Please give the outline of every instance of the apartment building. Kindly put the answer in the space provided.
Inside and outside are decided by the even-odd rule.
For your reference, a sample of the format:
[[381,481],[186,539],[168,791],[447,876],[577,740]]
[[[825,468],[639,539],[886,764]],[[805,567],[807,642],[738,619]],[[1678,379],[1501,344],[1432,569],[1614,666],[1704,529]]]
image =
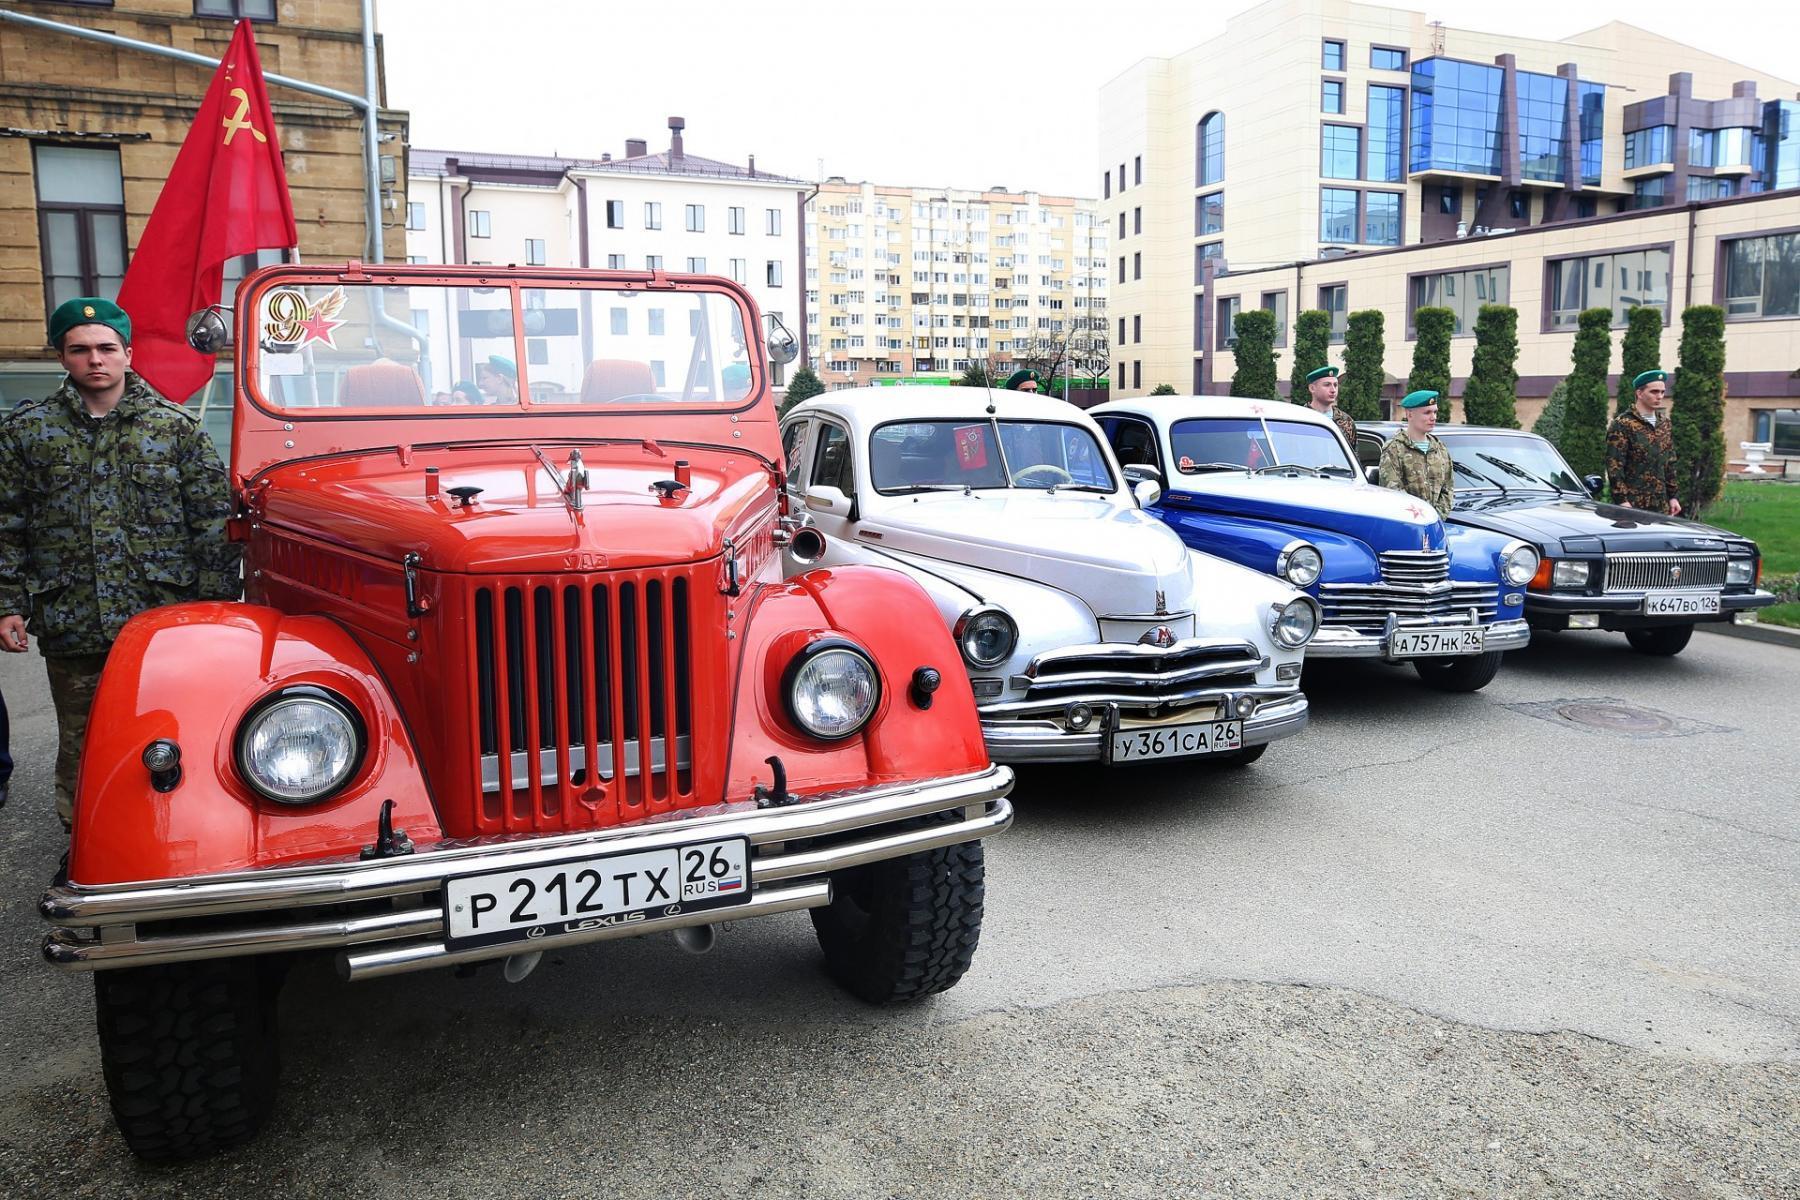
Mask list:
[[[115,4],[9,3],[0,23],[0,278],[0,409],[55,389],[63,374],[45,340],[47,315],[61,300],[85,294],[115,298],[131,256],[212,78],[213,69],[14,20],[11,14],[88,29],[218,59],[228,47],[237,18],[252,20],[263,71],[360,96],[365,84],[359,0],[309,0],[302,4],[257,0],[131,0]],[[271,82],[268,87],[306,260],[367,258],[370,224],[362,115],[347,104]],[[404,253],[401,213],[409,115],[383,107],[378,115],[382,247],[387,258]],[[226,292],[256,261],[248,256],[227,266]],[[280,260],[281,251],[265,251],[262,261]]]
[[806,205],[805,253],[808,353],[829,388],[903,383],[951,383],[975,363],[1002,377],[1027,362],[1054,370],[1077,389],[1106,383],[1108,342],[1105,267],[1109,235],[1092,200],[1024,192],[889,186],[832,177]]
[[[1295,295],[1295,279],[1318,263],[1409,247],[1441,247],[1446,272],[1461,259],[1504,256],[1506,248],[1464,252],[1462,243],[1515,231],[1544,231],[1533,264],[1590,246],[1583,224],[1641,212],[1667,212],[1800,186],[1800,106],[1797,85],[1617,21],[1555,42],[1449,28],[1415,11],[1334,0],[1270,0],[1231,19],[1218,38],[1173,57],[1144,59],[1101,89],[1101,212],[1127,232],[1113,248],[1113,310],[1145,335],[1114,350],[1114,386],[1130,390],[1163,382],[1194,392],[1221,390],[1231,375],[1218,360],[1218,307],[1204,300],[1211,277],[1283,265],[1290,286],[1270,289],[1269,305],[1326,303],[1339,333],[1349,307],[1369,306],[1350,289]],[[1408,271],[1431,275],[1437,250],[1405,255]],[[1409,355],[1390,322],[1390,362]],[[1516,263],[1514,284],[1534,265]],[[1637,225],[1604,226],[1619,236]],[[1290,309],[1277,308],[1284,332]]]
[[810,183],[758,169],[753,156],[742,166],[688,153],[684,143],[685,119],[671,116],[669,149],[651,154],[644,139],[626,140],[624,157],[568,158],[420,149],[412,153],[406,212],[406,253],[412,262],[578,267],[721,275],[745,285],[765,315],[778,318],[798,336],[806,321],[801,265],[802,208]]

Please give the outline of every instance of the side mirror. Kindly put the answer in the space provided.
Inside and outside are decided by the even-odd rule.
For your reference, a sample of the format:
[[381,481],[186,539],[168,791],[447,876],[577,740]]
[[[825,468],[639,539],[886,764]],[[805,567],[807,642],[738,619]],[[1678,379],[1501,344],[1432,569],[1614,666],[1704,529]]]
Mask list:
[[1154,481],[1160,485],[1164,481],[1161,473],[1156,467],[1146,464],[1122,464],[1121,468],[1125,477],[1134,484],[1144,481]]
[[1363,471],[1366,481],[1371,484],[1379,485],[1379,467],[1374,465],[1364,467]]
[[1134,485],[1132,491],[1140,507],[1148,507],[1157,503],[1163,495],[1162,485],[1156,480],[1147,478],[1138,480]]
[[230,327],[223,315],[223,306],[211,306],[192,314],[186,323],[185,334],[187,342],[194,350],[206,354],[213,354],[225,348],[230,342]]
[[839,487],[828,485],[816,485],[805,490],[804,501],[807,509],[835,516],[848,516],[851,508],[851,501]]
[[1590,474],[1583,477],[1583,483],[1590,495],[1595,498],[1599,498],[1604,490],[1604,480],[1602,476],[1597,474]]
[[771,325],[766,343],[768,356],[772,363],[782,365],[792,362],[798,355],[799,344],[796,338],[776,316],[770,315],[768,319]]

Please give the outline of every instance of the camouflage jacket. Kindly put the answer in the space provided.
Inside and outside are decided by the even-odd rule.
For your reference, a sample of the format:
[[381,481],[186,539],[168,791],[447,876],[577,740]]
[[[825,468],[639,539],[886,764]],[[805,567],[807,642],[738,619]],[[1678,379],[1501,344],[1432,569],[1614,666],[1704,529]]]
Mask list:
[[1330,414],[1331,419],[1346,440],[1354,458],[1357,443],[1356,426],[1354,421],[1342,407],[1334,407]]
[[147,608],[185,600],[235,598],[241,593],[240,547],[226,541],[229,490],[225,472],[209,439],[192,413],[159,397],[137,374],[127,372],[125,394],[107,417],[92,417],[69,381],[45,399],[23,403],[0,421],[0,615],[28,614],[43,654],[52,657],[105,652],[128,619]]
[[1381,486],[1404,491],[1432,505],[1441,517],[1449,516],[1453,501],[1452,460],[1443,443],[1433,435],[1427,435],[1429,449],[1423,453],[1414,448],[1402,430],[1383,445],[1379,462],[1379,481]]
[[1643,419],[1633,407],[1615,417],[1608,429],[1606,439],[1606,471],[1612,503],[1667,514],[1670,509],[1670,500],[1678,495],[1676,460],[1669,414],[1665,411],[1653,425]]

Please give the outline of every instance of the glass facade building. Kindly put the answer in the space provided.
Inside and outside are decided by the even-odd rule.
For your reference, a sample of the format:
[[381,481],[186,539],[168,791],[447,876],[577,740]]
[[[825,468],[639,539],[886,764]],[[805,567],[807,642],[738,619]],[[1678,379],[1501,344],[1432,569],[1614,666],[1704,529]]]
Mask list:
[[1361,130],[1353,126],[1325,125],[1321,131],[1321,158],[1320,173],[1323,178],[1353,180],[1360,178],[1361,158]]
[[1405,88],[1371,84],[1368,93],[1367,141],[1367,165],[1364,178],[1378,182],[1398,182],[1402,180]]
[[1800,100],[1770,101],[1765,107],[1765,118],[1761,136],[1753,148],[1753,165],[1762,178],[1755,188],[1760,191],[1800,187]]
[[1469,174],[1500,175],[1499,150],[1500,99],[1504,74],[1500,67],[1442,58],[1428,58],[1415,63],[1412,72],[1410,160],[1412,172],[1451,171]]
[[1568,80],[1562,77],[1522,71],[1516,75],[1519,116],[1518,124],[1521,174],[1526,179],[1556,182],[1563,181],[1568,148],[1567,142]]
[[1320,223],[1320,240],[1327,243],[1351,244],[1356,241],[1358,192],[1352,189],[1325,188],[1321,190]]
[[1601,183],[1604,154],[1604,141],[1605,85],[1581,81],[1578,86],[1580,152],[1581,156],[1581,179],[1584,184],[1597,185]]
[[1673,164],[1674,130],[1672,126],[1660,125],[1635,131],[1626,135],[1624,150],[1624,169],[1629,170],[1652,165]]

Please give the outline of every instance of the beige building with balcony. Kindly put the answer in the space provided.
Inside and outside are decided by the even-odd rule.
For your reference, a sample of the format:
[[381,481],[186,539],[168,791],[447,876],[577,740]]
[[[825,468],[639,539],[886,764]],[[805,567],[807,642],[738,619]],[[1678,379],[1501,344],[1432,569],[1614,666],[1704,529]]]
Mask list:
[[805,246],[808,355],[828,388],[904,383],[951,383],[974,364],[984,364],[1000,379],[1026,362],[1054,368],[1078,389],[1107,378],[1106,260],[1109,237],[1091,200],[993,188],[984,191],[890,186],[833,178],[824,182],[806,207]]
[[[1636,291],[1591,283],[1597,305],[1636,295],[1677,314],[1689,295],[1711,303],[1714,268],[1705,245],[1729,241],[1732,222],[1751,221],[1770,232],[1794,223],[1775,196],[1800,185],[1800,106],[1797,85],[1618,21],[1554,42],[1448,28],[1419,12],[1336,0],[1271,0],[1231,18],[1221,36],[1174,57],[1145,59],[1103,87],[1100,100],[1102,217],[1116,236],[1109,271],[1112,315],[1144,333],[1114,347],[1113,386],[1129,394],[1164,383],[1193,394],[1226,390],[1233,369],[1219,321],[1228,301],[1274,308],[1282,331],[1298,309],[1327,306],[1339,337],[1347,311],[1376,306],[1388,311],[1388,370],[1405,375],[1411,279],[1452,273],[1472,264],[1507,262],[1507,293],[1491,298],[1520,308],[1526,409],[1566,370],[1572,331],[1538,319],[1552,263],[1608,247],[1668,246],[1666,253],[1636,267],[1647,277]],[[1728,334],[1734,438],[1749,440],[1759,427],[1748,406],[1800,405],[1800,397],[1775,377],[1794,368],[1800,329],[1776,295],[1756,315],[1734,312]],[[1687,274],[1689,206],[1696,215],[1695,276]],[[1457,339],[1457,371],[1466,373],[1470,337]],[[1776,237],[1777,276],[1795,248]],[[1677,330],[1664,348],[1672,364]]]

